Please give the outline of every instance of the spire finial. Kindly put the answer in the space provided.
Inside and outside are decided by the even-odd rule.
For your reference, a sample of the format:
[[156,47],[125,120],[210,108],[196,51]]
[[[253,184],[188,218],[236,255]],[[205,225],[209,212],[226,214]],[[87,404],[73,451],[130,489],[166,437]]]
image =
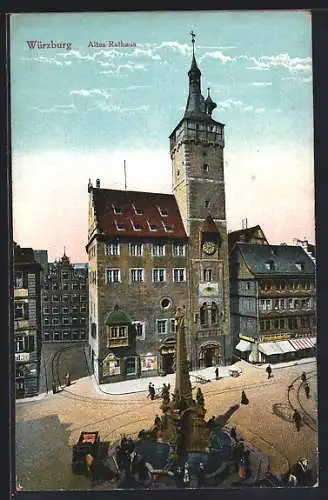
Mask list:
[[193,29],[190,33],[191,37],[192,45],[193,55],[194,57],[194,52],[195,38],[196,36],[194,32],[193,33]]
[[64,256],[66,256],[66,246],[64,246]]

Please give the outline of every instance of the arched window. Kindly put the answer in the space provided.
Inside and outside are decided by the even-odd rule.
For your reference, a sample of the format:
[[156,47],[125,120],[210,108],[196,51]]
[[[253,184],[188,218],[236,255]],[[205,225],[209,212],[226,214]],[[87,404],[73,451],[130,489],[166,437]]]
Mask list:
[[214,302],[212,302],[211,307],[211,312],[210,310],[211,318],[211,324],[213,325],[217,324],[218,318],[218,307],[216,303]]
[[208,313],[207,304],[206,302],[201,306],[200,311],[200,323],[203,327],[204,326],[208,325]]

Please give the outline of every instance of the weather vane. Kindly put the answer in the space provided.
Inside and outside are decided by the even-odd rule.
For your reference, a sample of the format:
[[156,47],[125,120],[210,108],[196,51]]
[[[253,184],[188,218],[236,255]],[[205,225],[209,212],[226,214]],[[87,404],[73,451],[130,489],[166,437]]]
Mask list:
[[194,55],[194,50],[195,38],[196,36],[194,32],[193,33],[193,29],[190,33],[190,34],[192,38],[193,49],[193,53]]

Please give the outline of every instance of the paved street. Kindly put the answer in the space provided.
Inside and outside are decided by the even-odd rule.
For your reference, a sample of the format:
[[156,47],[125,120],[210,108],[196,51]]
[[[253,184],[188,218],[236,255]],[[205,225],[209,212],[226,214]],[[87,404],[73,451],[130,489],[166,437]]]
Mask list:
[[[136,436],[139,431],[152,425],[156,414],[161,414],[160,406],[161,400],[150,401],[144,392],[114,396],[101,393],[96,387],[93,379],[85,377],[74,381],[70,387],[55,395],[49,394],[35,401],[18,402],[16,411],[17,475],[25,490],[74,489],[85,489],[90,487],[88,480],[82,476],[75,476],[71,471],[72,446],[77,440],[82,430],[98,430],[102,441],[115,442],[123,432],[129,435]],[[231,417],[227,425],[235,424],[242,437],[260,451],[271,457],[271,470],[277,473],[284,472],[301,457],[308,457],[311,461],[315,457],[317,445],[316,432],[304,424],[298,433],[292,422],[288,420],[291,412],[288,406],[289,386],[304,370],[308,372],[312,398],[306,399],[304,392],[295,384],[295,394],[292,400],[293,405],[301,405],[311,416],[315,416],[316,396],[316,367],[315,362],[281,368],[273,370],[273,376],[269,381],[264,367],[254,367],[242,361],[236,364],[242,369],[242,376],[235,378],[226,378],[201,385],[208,417],[222,415],[233,405],[240,403],[241,392],[244,388],[250,405],[242,405]],[[272,411],[274,404],[282,411],[278,415]],[[299,394],[299,403],[295,395]]]

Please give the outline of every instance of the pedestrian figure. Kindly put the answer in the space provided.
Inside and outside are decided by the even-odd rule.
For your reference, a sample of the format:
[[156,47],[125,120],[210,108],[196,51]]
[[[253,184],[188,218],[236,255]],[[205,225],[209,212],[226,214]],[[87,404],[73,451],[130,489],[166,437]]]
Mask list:
[[205,466],[204,465],[201,461],[199,465],[199,470],[197,475],[197,479],[198,487],[203,487],[205,486],[206,478]]
[[242,392],[241,400],[241,404],[248,405],[249,403],[249,401],[246,395],[244,389]]
[[307,377],[306,372],[303,372],[301,376],[301,379],[303,383],[307,382]]
[[170,401],[170,395],[169,388],[164,382],[162,390],[162,397],[164,402],[167,403]]
[[157,413],[154,420],[154,424],[155,428],[160,429],[162,425],[161,426],[162,422],[161,419]]
[[293,416],[293,420],[294,420],[297,431],[301,430],[300,429],[301,423],[301,416],[297,410],[295,410]]
[[153,400],[154,400],[155,396],[155,388],[153,384],[150,387],[150,399]]
[[70,386],[71,384],[70,376],[69,372],[67,372],[65,378],[66,382],[66,386]]
[[185,463],[184,471],[183,475],[183,479],[184,487],[187,488],[190,486],[190,476],[189,467],[188,463]]
[[236,427],[232,427],[230,431],[230,435],[237,443],[238,439],[237,438]]
[[305,392],[307,398],[310,398],[310,387],[308,383],[309,382],[305,382],[304,384],[304,388]]
[[151,387],[152,389],[152,384],[153,383],[149,382],[148,389],[148,393],[147,397],[148,399],[151,395],[152,390]]
[[196,400],[198,405],[202,407],[204,406],[204,397],[202,392],[200,388],[198,387],[196,395]]
[[271,366],[269,365],[271,364],[269,364],[266,369],[266,371],[268,375],[268,379],[271,378],[272,370]]
[[218,367],[216,367],[215,372],[215,377],[217,381],[219,378],[219,371]]

